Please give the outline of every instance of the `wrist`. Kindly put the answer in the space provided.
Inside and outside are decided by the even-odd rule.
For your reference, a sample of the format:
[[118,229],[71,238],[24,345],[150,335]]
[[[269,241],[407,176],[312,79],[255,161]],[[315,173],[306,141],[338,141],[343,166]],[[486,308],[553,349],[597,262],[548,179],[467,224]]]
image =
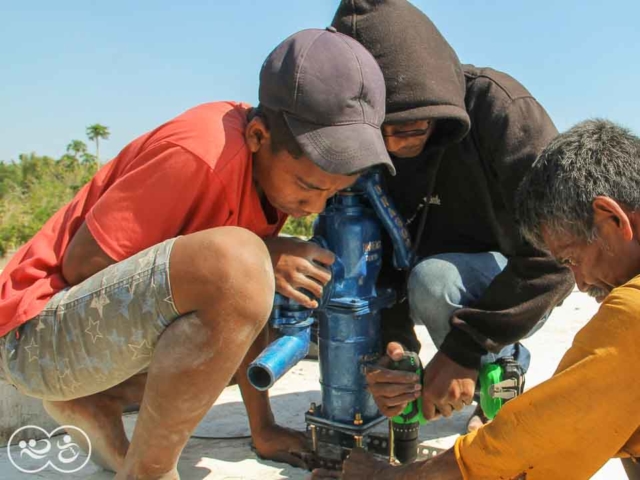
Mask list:
[[383,467],[383,471],[374,472],[373,479],[378,480],[414,480],[420,478],[419,474],[422,473],[420,469],[415,467],[420,466],[420,462],[399,466],[389,466]]

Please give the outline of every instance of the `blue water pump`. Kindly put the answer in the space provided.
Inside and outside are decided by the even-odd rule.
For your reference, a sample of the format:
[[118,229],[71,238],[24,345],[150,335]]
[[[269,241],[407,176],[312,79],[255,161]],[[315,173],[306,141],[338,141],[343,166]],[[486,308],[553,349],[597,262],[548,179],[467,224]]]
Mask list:
[[378,438],[370,431],[386,419],[378,410],[366,386],[364,367],[376,361],[383,352],[380,323],[380,310],[391,306],[395,301],[395,291],[378,287],[377,282],[382,265],[382,227],[386,230],[393,242],[395,268],[408,269],[412,263],[411,241],[407,229],[382,188],[379,171],[372,171],[360,177],[353,187],[337,194],[318,217],[312,240],[335,254],[336,260],[332,268],[332,277],[316,310],[311,310],[277,294],[270,322],[282,335],[266,349],[249,367],[248,374],[251,383],[258,389],[265,390],[308,353],[311,325],[317,321],[322,404],[312,404],[305,417],[317,465],[337,468],[351,448],[360,446],[380,454],[392,456],[392,444],[388,438]]

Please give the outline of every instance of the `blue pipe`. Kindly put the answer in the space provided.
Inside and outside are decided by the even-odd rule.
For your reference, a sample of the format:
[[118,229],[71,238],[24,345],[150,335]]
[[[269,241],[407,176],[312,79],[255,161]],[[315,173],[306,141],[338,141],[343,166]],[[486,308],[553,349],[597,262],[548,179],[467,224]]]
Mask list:
[[257,389],[261,391],[267,390],[273,386],[275,382],[308,354],[310,342],[310,329],[312,321],[292,327],[288,327],[284,335],[273,342],[250,364],[247,373],[250,383]]
[[[314,321],[314,310],[303,306],[297,302],[280,294],[276,293],[272,312],[269,323],[273,330],[277,331],[281,336],[269,345],[250,365],[247,372],[250,383],[257,389],[263,391],[267,390],[273,386],[275,382],[308,354],[310,342],[310,331]],[[323,307],[332,295],[334,284],[333,280],[324,286],[322,299],[318,299],[319,307]],[[326,249],[324,239],[315,237],[310,240]],[[311,293],[302,289],[302,292],[312,297]],[[333,267],[330,268],[333,276]]]

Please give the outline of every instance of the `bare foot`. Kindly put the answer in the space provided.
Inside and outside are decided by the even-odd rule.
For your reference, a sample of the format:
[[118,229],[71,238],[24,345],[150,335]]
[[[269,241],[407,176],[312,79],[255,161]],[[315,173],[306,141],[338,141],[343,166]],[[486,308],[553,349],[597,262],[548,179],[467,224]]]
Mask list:
[[165,474],[157,475],[144,475],[136,476],[138,475],[120,473],[115,476],[113,480],[180,480],[180,477],[178,473],[177,469],[173,469],[173,470]]
[[[129,443],[125,433],[122,418],[122,407],[112,399],[98,394],[69,401],[56,402],[52,401],[43,401],[44,407],[51,417],[61,425],[72,425],[79,428],[86,433],[91,442],[91,460],[103,468],[115,472],[122,467]],[[74,434],[73,430],[69,432],[76,443],[87,453],[88,447],[83,436]]]
[[270,427],[257,432],[253,433],[253,439],[256,452],[260,458],[287,463],[297,468],[309,469],[306,460],[310,453],[306,437],[304,433],[282,427],[275,424]]

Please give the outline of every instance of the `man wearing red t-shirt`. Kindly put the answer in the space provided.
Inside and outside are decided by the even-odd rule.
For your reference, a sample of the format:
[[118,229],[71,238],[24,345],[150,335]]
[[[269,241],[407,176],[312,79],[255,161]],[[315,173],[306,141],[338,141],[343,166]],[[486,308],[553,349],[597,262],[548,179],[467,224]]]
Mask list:
[[[46,410],[60,423],[80,426],[91,438],[94,460],[126,479],[177,479],[177,459],[195,427],[234,375],[244,398],[256,450],[264,457],[303,465],[304,436],[275,425],[267,395],[250,387],[244,371],[267,344],[265,327],[276,291],[311,307],[316,303],[299,292],[303,288],[318,296],[328,280],[332,254],[310,243],[276,237],[287,215],[300,216],[320,212],[330,196],[354,183],[360,171],[381,163],[393,170],[380,131],[385,101],[384,79],[374,59],[358,42],[331,29],[300,31],[275,48],[262,66],[258,108],[232,102],[207,104],[196,107],[130,143],[109,163],[14,256],[0,277],[0,377],[27,395],[43,399]],[[141,401],[137,425],[130,445],[125,435],[121,417],[124,406]]]

